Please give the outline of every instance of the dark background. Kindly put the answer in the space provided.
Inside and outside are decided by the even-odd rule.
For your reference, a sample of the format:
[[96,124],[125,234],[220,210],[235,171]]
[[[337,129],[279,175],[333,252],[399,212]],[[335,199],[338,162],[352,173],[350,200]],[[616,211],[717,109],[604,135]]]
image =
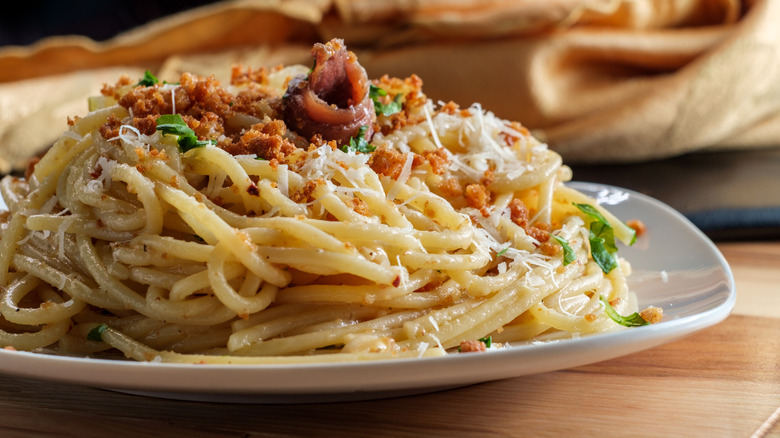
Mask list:
[[183,10],[216,2],[212,0],[164,0],[160,1],[140,0],[22,0],[3,4],[4,8],[0,12],[0,46],[15,45],[29,45],[47,36],[60,35],[85,35],[97,41],[106,40],[124,31],[151,21]]

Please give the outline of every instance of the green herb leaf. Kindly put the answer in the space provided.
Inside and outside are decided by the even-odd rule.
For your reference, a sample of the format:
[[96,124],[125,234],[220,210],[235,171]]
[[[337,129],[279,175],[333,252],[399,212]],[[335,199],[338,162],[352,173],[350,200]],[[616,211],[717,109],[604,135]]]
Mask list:
[[146,70],[143,77],[136,85],[137,86],[141,85],[142,86],[152,86],[158,83],[159,83],[159,81],[157,77],[152,74],[149,70]]
[[376,101],[377,98],[382,96],[386,96],[387,92],[383,89],[372,84],[370,84],[369,89],[369,95],[372,100]]
[[624,223],[615,219],[616,223],[611,223],[593,206],[586,204],[575,204],[574,205],[597,222],[602,222],[608,224],[617,231],[613,232],[623,243],[629,246],[633,245],[637,240],[636,232],[633,228],[629,227]]
[[592,222],[590,226],[590,232],[598,238],[605,240],[603,244],[606,250],[611,253],[617,253],[617,248],[614,235],[614,231],[612,227],[607,223],[601,222]]
[[365,134],[369,127],[364,125],[360,127],[355,137],[350,138],[349,144],[342,146],[341,150],[345,152],[354,151],[365,153],[369,153],[375,151],[375,146],[369,144],[365,138]]
[[592,218],[592,220],[610,225],[604,217],[594,206],[587,204],[582,204],[574,203],[574,205],[580,209],[584,213]]
[[502,256],[507,252],[509,248],[508,247],[499,251],[496,255],[498,256]]
[[570,246],[567,240],[561,237],[554,235],[550,236],[557,241],[563,248],[563,265],[566,266],[572,263],[576,260],[576,256],[574,252]]
[[492,336],[487,336],[489,337],[481,338],[478,340],[482,342],[485,344],[486,348],[490,348],[492,344]]
[[607,299],[600,295],[599,299],[604,305],[605,314],[618,324],[628,327],[634,327],[647,325],[650,323],[642,318],[640,314],[636,312],[627,316],[620,315],[609,303]]
[[399,112],[402,110],[402,102],[403,97],[400,93],[394,97],[393,101],[387,104],[382,103],[379,98],[388,94],[384,89],[371,84],[369,88],[369,95],[374,104],[376,114],[379,115],[389,116]]
[[109,328],[106,324],[100,324],[89,331],[87,335],[87,339],[92,341],[99,342],[103,341],[102,337],[103,333]]
[[591,256],[604,273],[610,273],[617,265],[617,261],[613,254],[608,251],[606,247],[605,239],[597,236],[591,230],[589,238],[591,250]]
[[166,134],[180,136],[195,136],[194,131],[190,128],[179,114],[165,114],[158,117],[156,124],[156,129],[160,131],[165,135]]
[[590,228],[589,239],[592,257],[604,273],[608,273],[617,266],[617,261],[614,254],[617,252],[614,235],[614,230],[606,219],[600,214],[596,208],[588,204],[578,204],[573,204],[577,207],[591,219]]
[[194,131],[185,123],[180,114],[166,114],[160,116],[156,122],[157,124],[156,129],[162,132],[163,135],[173,135],[177,137],[177,142],[179,146],[180,152],[184,153],[191,149],[205,146],[209,144],[216,144],[216,140],[199,140]]

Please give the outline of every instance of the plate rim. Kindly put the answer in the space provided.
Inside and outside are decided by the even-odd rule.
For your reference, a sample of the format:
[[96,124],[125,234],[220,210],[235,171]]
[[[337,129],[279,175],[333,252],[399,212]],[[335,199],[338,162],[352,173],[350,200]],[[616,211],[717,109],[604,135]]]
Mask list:
[[[732,271],[727,261],[715,244],[685,216],[661,201],[636,191],[605,184],[574,181],[566,184],[590,195],[600,190],[616,190],[665,213],[704,243],[724,277],[728,293],[724,300],[712,308],[653,325],[540,344],[517,345],[477,355],[452,355],[430,358],[391,359],[360,362],[343,362],[308,364],[205,365],[154,363],[95,358],[69,357],[0,349],[0,373],[167,398],[215,401],[254,401],[269,402],[330,401],[381,398],[394,394],[431,392],[435,390],[564,369],[602,361],[648,349],[692,334],[727,319],[736,302],[736,287]],[[352,382],[331,382],[326,380],[315,386],[274,382],[277,377],[293,377],[313,372],[323,377],[336,378],[355,373],[363,377]],[[447,373],[436,380],[430,381],[412,375],[387,381],[365,382],[370,373],[429,371],[438,367]],[[551,355],[557,358],[557,365],[527,364],[523,372],[513,372],[507,366],[507,362],[528,360],[541,355]],[[471,367],[478,366],[499,369],[493,375],[463,376]],[[118,376],[133,376],[130,380],[117,380]],[[613,354],[609,354],[616,344],[621,347]],[[0,196],[0,209],[6,206]],[[241,382],[247,378],[255,378],[249,382]]]

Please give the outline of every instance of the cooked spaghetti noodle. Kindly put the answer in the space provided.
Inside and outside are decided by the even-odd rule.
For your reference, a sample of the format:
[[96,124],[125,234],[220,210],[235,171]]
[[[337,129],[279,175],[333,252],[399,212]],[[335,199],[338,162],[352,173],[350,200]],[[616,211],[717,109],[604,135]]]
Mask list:
[[5,177],[0,188],[10,211],[2,217],[0,249],[0,343],[7,348],[71,355],[115,357],[118,351],[135,360],[202,363],[288,363],[432,356],[481,347],[489,336],[494,344],[563,338],[620,328],[606,313],[604,300],[621,315],[637,310],[625,280],[630,264],[619,258],[608,273],[594,260],[589,225],[595,220],[576,205],[590,205],[603,217],[617,238],[629,243],[634,231],[584,195],[564,185],[571,175],[557,154],[533,138],[520,124],[503,120],[475,105],[463,109],[452,103],[435,104],[423,94],[419,78],[384,78],[356,85],[349,68],[360,67],[338,41],[315,46],[315,57],[346,53],[347,77],[333,87],[353,86],[356,99],[329,105],[331,109],[352,111],[364,92],[372,95],[369,123],[345,128],[330,136],[321,121],[312,134],[303,134],[313,123],[295,114],[294,87],[328,73],[299,66],[257,71],[235,67],[231,84],[223,88],[215,79],[183,74],[179,83],[133,83],[126,77],[90,101],[92,112],[75,120],[45,156],[31,166],[26,178]]

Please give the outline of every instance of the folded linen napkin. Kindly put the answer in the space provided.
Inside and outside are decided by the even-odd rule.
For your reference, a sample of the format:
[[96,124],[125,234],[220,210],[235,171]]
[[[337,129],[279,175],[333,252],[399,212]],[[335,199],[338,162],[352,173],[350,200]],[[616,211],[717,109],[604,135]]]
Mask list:
[[204,6],[149,23],[101,43],[77,36],[48,38],[28,47],[0,47],[0,173],[19,168],[29,155],[45,149],[63,129],[66,116],[86,113],[86,98],[123,73],[138,77],[148,68],[163,79],[176,81],[181,71],[215,75],[224,82],[233,63],[255,66],[310,62],[309,49],[314,42],[342,36],[373,78],[385,73],[395,76],[420,75],[428,96],[466,106],[477,101],[500,116],[523,123],[571,163],[637,162],[680,155],[691,151],[758,148],[777,145],[780,134],[780,28],[774,19],[780,15],[780,2],[769,0],[492,0],[314,0],[236,0]]

